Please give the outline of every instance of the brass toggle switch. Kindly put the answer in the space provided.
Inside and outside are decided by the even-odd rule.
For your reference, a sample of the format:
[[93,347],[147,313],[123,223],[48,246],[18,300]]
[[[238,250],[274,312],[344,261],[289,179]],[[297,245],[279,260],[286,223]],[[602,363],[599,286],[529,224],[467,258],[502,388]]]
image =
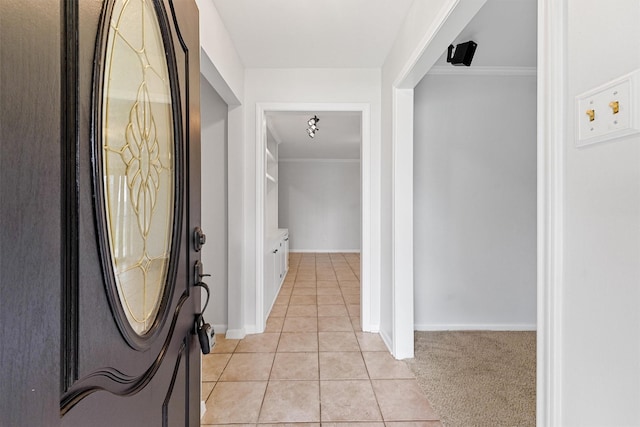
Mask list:
[[609,108],[610,106],[614,114],[618,114],[619,112],[619,102],[617,101],[613,101],[609,103]]
[[640,67],[639,69],[598,86],[575,97],[575,107],[574,112],[577,130],[575,142],[577,147],[614,140],[632,135],[640,136],[640,76]]

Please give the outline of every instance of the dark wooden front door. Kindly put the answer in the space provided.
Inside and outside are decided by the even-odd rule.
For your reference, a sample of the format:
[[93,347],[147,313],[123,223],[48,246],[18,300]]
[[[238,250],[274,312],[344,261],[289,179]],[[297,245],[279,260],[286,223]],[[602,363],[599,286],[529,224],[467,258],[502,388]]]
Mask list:
[[1,237],[0,336],[0,426],[198,426],[200,407],[200,347],[193,331],[201,297],[193,269],[200,256],[194,245],[194,231],[200,221],[199,31],[195,0],[2,0],[0,7],[1,186],[0,205]]

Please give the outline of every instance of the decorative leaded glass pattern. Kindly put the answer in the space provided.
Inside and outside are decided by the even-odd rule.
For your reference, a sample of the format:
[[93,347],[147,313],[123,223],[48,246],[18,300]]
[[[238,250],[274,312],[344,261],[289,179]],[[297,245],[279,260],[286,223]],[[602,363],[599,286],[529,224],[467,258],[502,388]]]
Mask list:
[[128,321],[136,333],[143,335],[148,332],[156,319],[166,283],[172,235],[175,172],[172,104],[165,50],[157,17],[151,0],[117,0],[114,6],[108,33],[104,72],[102,152],[106,219],[112,265],[119,297]]

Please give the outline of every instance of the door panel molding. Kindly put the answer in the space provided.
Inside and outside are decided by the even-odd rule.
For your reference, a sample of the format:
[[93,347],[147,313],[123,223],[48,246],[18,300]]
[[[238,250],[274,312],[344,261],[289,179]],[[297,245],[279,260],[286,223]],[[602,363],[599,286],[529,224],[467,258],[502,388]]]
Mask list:
[[[169,404],[171,400],[183,357],[188,348],[188,343],[185,337],[180,347],[174,368],[172,378],[166,395],[162,405],[162,419],[163,427],[169,427]],[[189,425],[186,421],[184,425]],[[188,368],[186,371],[188,376]],[[186,382],[188,385],[188,377]]]
[[[162,364],[168,353],[168,349],[171,344],[174,332],[184,304],[189,300],[189,295],[184,291],[174,312],[170,328],[161,349],[151,365],[145,372],[138,376],[130,376],[114,368],[105,368],[98,370],[75,382],[71,388],[63,397],[61,403],[61,414],[64,415],[81,400],[96,391],[103,390],[119,396],[129,396],[137,393],[143,389],[152,379]],[[182,352],[180,352],[178,357],[181,357]]]
[[70,0],[63,3],[63,58],[66,66],[62,68],[61,106],[64,113],[62,121],[61,138],[63,203],[62,208],[62,252],[61,343],[61,393],[66,392],[78,378],[78,334],[79,274],[78,270],[79,208],[78,155],[79,142],[78,127],[78,88],[79,68],[78,57],[79,53],[78,42],[78,0]]

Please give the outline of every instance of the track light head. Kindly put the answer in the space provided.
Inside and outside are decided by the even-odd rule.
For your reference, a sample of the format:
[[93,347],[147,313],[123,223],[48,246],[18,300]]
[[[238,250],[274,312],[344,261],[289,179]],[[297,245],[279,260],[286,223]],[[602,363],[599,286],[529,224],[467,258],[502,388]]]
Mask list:
[[310,118],[307,123],[308,123],[307,134],[308,132],[309,137],[314,138],[316,132],[320,129],[317,127],[317,123],[318,123],[320,119],[315,114],[314,117]]

